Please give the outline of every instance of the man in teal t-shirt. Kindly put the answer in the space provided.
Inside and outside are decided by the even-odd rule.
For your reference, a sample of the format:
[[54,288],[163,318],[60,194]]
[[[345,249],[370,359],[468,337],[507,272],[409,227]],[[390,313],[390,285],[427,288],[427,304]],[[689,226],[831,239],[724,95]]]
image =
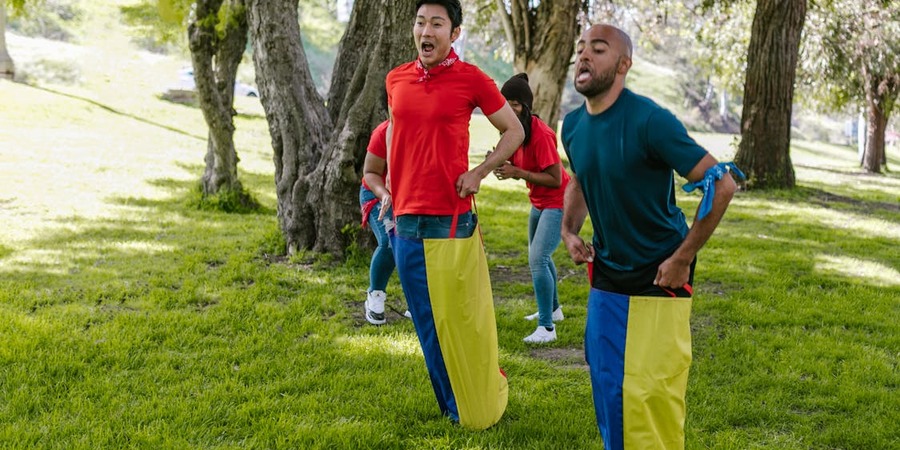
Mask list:
[[[581,107],[566,115],[560,135],[574,175],[566,191],[561,236],[575,263],[590,263],[592,288],[588,306],[585,350],[591,373],[598,423],[606,449],[633,448],[683,448],[684,400],[690,356],[689,314],[696,254],[718,225],[737,187],[728,171],[712,174],[720,167],[717,160],[690,138],[679,120],[651,100],[625,89],[625,78],[631,66],[632,41],[623,31],[609,25],[595,25],[586,30],[577,43],[574,87],[587,99]],[[711,180],[707,192],[713,201],[710,211],[700,214],[689,229],[683,212],[676,206],[673,170],[691,182]],[[578,234],[589,212],[594,233],[591,246],[583,241]],[[670,373],[658,371],[672,360]],[[646,320],[638,316],[652,310],[653,317]],[[637,389],[641,393],[630,396],[629,389]],[[631,329],[641,325],[640,334]],[[684,321],[673,326],[674,319]]]
[[618,99],[603,112],[592,116],[586,104],[565,116],[562,132],[562,138],[573,171],[578,175],[595,231],[594,244],[600,262],[617,271],[634,271],[655,263],[675,252],[688,232],[684,214],[675,204],[675,190],[673,170],[685,177],[708,153],[688,136],[683,126],[673,115],[650,100],[623,89]]

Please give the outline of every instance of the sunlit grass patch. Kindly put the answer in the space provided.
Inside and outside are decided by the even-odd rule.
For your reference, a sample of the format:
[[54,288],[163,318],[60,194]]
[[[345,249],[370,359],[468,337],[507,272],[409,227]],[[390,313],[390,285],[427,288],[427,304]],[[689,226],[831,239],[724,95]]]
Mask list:
[[376,336],[372,335],[362,336],[351,336],[339,338],[336,342],[347,352],[352,354],[354,353],[375,354],[381,353],[394,355],[409,356],[421,355],[421,348],[417,338],[414,334],[403,334],[394,333],[384,336]]
[[869,261],[846,257],[840,257],[829,255],[820,255],[817,259],[816,269],[826,273],[835,273],[850,278],[854,278],[865,279],[878,285],[885,286],[900,286],[900,272],[895,268],[886,266],[877,262]]

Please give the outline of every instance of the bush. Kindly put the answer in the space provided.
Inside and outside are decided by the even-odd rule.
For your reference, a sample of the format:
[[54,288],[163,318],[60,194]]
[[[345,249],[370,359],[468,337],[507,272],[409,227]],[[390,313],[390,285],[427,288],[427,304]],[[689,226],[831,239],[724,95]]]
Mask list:
[[16,76],[16,81],[32,85],[54,84],[69,85],[74,85],[80,83],[81,79],[81,71],[78,64],[73,61],[41,58],[33,60],[21,62],[17,67]]
[[213,195],[204,195],[202,186],[198,186],[199,201],[197,203],[198,209],[220,211],[228,213],[236,213],[241,214],[257,212],[261,206],[246,189],[242,188],[239,190],[222,190]]

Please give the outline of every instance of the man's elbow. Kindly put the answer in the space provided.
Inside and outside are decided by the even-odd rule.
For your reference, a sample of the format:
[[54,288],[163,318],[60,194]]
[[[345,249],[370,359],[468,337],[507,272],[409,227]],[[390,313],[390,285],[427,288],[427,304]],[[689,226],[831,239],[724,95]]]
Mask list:
[[733,178],[729,174],[717,183],[716,190],[717,194],[722,196],[720,197],[727,202],[730,202],[734,196],[737,190],[737,185]]

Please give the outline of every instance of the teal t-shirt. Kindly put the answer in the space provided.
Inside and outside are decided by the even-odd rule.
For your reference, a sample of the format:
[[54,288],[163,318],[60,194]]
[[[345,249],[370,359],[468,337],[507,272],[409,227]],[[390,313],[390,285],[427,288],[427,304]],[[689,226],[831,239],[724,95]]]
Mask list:
[[708,152],[687,135],[686,129],[674,115],[651,100],[625,89],[610,108],[598,115],[590,115],[584,105],[565,116],[561,133],[563,145],[576,178],[581,185],[594,229],[593,244],[599,259],[610,268],[621,271],[633,271],[659,261],[675,251],[689,231],[684,214],[676,205],[673,170],[685,177]]

